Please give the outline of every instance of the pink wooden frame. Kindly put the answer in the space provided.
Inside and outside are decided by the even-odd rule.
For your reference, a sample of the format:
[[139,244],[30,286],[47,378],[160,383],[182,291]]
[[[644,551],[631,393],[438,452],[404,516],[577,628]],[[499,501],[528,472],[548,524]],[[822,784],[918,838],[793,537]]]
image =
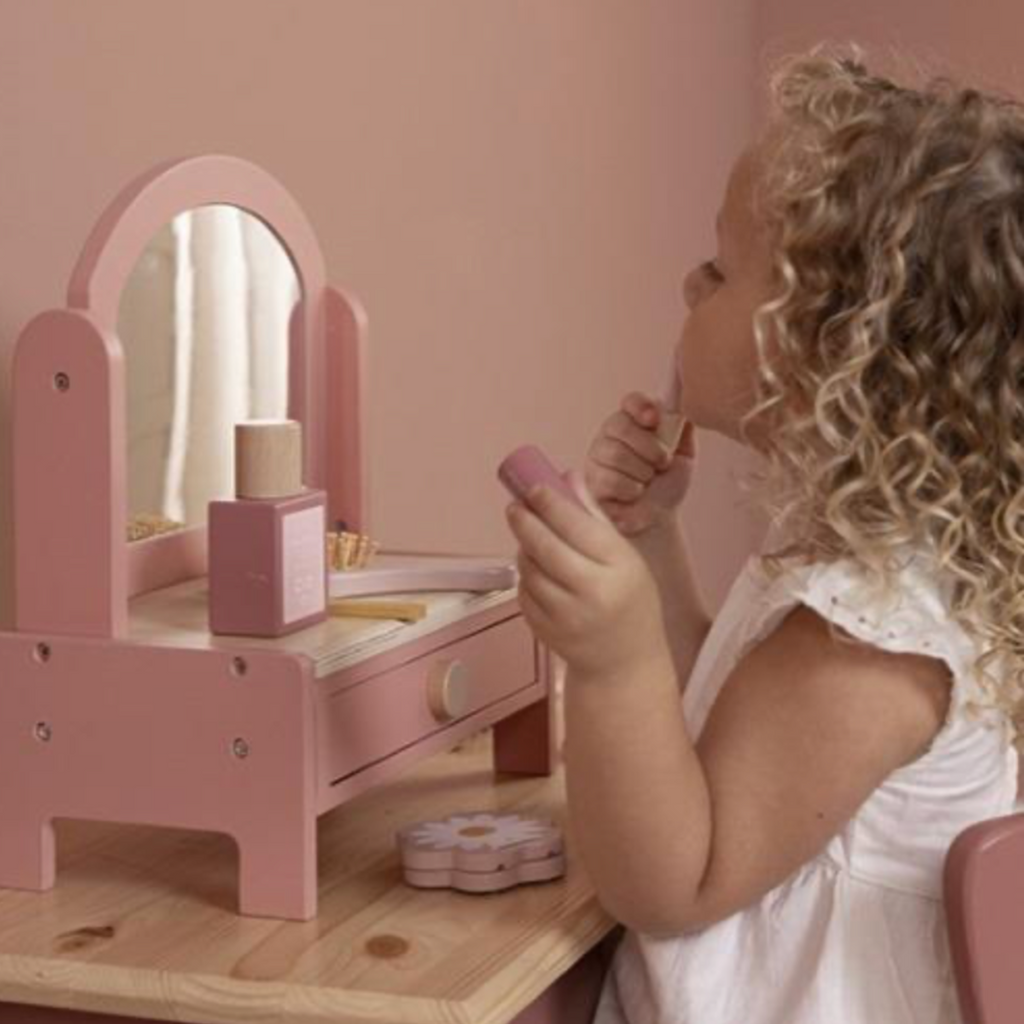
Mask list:
[[1016,813],[979,822],[963,831],[951,845],[944,866],[944,897],[949,940],[963,1024],[1017,1024],[1024,1016],[1024,975],[1018,962],[1024,938],[1024,814]]
[[[209,156],[164,164],[137,179],[108,207],[90,236],[72,275],[67,308],[45,311],[29,322],[18,339],[13,367],[13,403],[16,629],[0,633],[0,886],[40,890],[54,885],[53,818],[59,817],[136,822],[227,832],[239,845],[242,913],[307,920],[316,914],[316,818],[352,797],[482,728],[494,726],[496,770],[549,775],[556,757],[551,719],[550,660],[522,625],[514,595],[449,625],[319,678],[310,655],[237,643],[177,647],[171,634],[152,644],[128,636],[128,602],[131,595],[205,573],[205,528],[129,545],[126,540],[126,466],[124,354],[115,330],[120,289],[143,247],[160,227],[187,208],[229,202],[261,217],[290,250],[304,293],[292,319],[290,407],[306,423],[306,483],[328,490],[330,518],[343,518],[351,530],[367,530],[364,419],[366,318],[356,301],[324,283],[323,258],[303,213],[267,173],[235,157]],[[439,722],[428,711],[426,676],[434,664],[463,658],[483,680],[470,714]],[[354,757],[358,738],[375,756]],[[351,687],[362,687],[357,700],[337,696]]]
[[344,518],[352,530],[367,530],[362,407],[366,319],[356,301],[327,285],[321,249],[301,208],[274,178],[257,166],[235,157],[211,155],[163,163],[130,183],[104,211],[87,240],[70,278],[66,308],[34,317],[19,337],[14,363],[13,429],[16,521],[21,531],[15,562],[17,629],[119,637],[125,629],[127,601],[132,595],[206,573],[206,527],[200,526],[128,545],[125,539],[126,516],[124,355],[116,330],[120,294],[136,259],[156,232],[181,212],[212,203],[237,205],[263,220],[285,246],[295,266],[303,297],[294,317],[291,353],[290,414],[304,422],[306,485],[328,489],[330,518]]

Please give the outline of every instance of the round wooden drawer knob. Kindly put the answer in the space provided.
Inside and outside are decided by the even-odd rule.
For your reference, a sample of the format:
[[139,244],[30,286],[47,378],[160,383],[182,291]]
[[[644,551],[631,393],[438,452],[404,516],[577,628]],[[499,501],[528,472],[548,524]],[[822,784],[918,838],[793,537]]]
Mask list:
[[468,672],[463,663],[457,660],[443,660],[434,664],[429,671],[427,682],[427,698],[430,711],[438,720],[445,721],[460,717],[467,712],[469,704],[469,689]]

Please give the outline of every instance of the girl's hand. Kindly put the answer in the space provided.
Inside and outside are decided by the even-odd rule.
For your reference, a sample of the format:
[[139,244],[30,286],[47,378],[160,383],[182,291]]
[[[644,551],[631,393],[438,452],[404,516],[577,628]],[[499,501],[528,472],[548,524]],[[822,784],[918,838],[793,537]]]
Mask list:
[[597,502],[624,536],[634,536],[673,517],[688,491],[696,459],[696,442],[693,423],[687,421],[675,453],[669,454],[654,435],[661,418],[660,403],[639,392],[631,392],[625,396],[620,409],[605,420],[589,449],[584,468],[585,482]]
[[565,478],[595,514],[590,514],[548,487],[533,490],[525,502],[516,501],[507,508],[508,522],[521,547],[518,557],[520,605],[535,635],[578,673],[609,678],[618,677],[655,658],[668,656],[657,585],[640,554],[618,532],[596,506],[579,473],[571,470]]

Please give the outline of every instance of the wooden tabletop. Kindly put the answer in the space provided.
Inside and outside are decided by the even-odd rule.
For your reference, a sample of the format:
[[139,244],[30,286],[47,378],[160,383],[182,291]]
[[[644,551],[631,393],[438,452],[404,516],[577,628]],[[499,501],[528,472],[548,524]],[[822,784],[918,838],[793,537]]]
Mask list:
[[[511,1020],[613,928],[615,922],[600,908],[576,848],[565,809],[563,768],[548,778],[493,773],[491,768],[490,731],[410,768],[407,773],[319,818],[319,916],[310,922],[286,922],[237,916],[237,852],[229,837],[189,831],[57,820],[57,883],[47,894],[0,890],[0,1000],[177,1021],[362,1024],[498,1024]],[[393,832],[402,825],[471,808],[551,816],[564,828],[567,872],[562,879],[484,895],[410,888],[403,880]]]

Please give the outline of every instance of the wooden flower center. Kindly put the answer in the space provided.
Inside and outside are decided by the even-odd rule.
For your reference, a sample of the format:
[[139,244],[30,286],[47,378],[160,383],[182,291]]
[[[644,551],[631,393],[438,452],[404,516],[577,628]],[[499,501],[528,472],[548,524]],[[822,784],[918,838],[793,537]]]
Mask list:
[[495,828],[491,826],[468,826],[459,830],[460,835],[472,837],[484,835],[495,832]]

